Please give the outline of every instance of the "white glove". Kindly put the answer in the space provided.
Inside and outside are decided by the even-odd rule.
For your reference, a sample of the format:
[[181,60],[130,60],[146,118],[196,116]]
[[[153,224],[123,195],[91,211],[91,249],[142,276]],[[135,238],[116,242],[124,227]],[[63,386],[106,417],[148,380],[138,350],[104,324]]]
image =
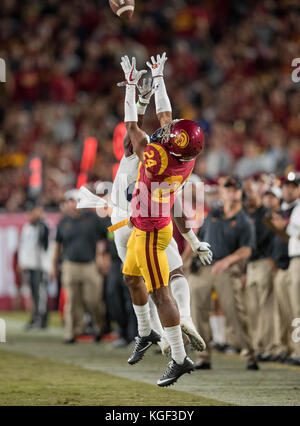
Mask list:
[[149,104],[151,98],[155,91],[153,80],[152,78],[143,78],[141,86],[139,83],[137,86],[139,93],[139,102],[142,104]]
[[134,56],[132,59],[132,65],[129,60],[128,56],[125,56],[121,58],[121,66],[123,70],[125,75],[126,83],[129,85],[135,85],[135,87],[143,74],[147,73],[147,70],[145,70],[137,71],[136,66],[136,60]]
[[203,265],[207,265],[211,264],[213,255],[211,250],[210,249],[210,244],[209,244],[205,242],[201,242],[199,241],[200,244],[198,248],[194,251],[198,256],[200,260]]
[[166,56],[166,52],[165,52],[161,55],[163,56],[157,55],[156,60],[155,60],[154,56],[151,57],[152,65],[150,62],[146,62],[146,65],[151,69],[152,75],[153,78],[158,77],[163,77],[164,65],[168,58]]
[[151,58],[152,64],[149,62],[146,63],[151,70],[152,76],[155,81],[155,96],[156,114],[164,112],[172,112],[172,108],[166,89],[163,76],[164,66],[167,59],[165,51],[161,56],[157,54],[156,61],[153,55]]
[[186,233],[182,233],[182,235],[190,245],[194,253],[197,254],[200,260],[203,265],[207,265],[211,264],[213,255],[212,251],[210,249],[210,244],[209,244],[205,242],[201,242],[197,237],[192,229],[191,229]]
[[141,85],[138,84],[137,87],[140,94],[139,97],[137,104],[137,111],[138,115],[144,115],[146,111],[146,109],[150,101],[151,97],[155,91],[153,83],[153,79],[149,78],[144,78]]

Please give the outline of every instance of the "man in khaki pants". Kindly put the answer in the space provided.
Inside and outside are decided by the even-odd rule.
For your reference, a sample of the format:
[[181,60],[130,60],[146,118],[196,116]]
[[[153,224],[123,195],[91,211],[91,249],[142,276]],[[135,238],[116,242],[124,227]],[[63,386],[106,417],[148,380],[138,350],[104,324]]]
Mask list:
[[96,256],[96,250],[98,241],[106,238],[106,231],[105,220],[100,218],[94,212],[76,210],[76,200],[78,195],[76,190],[66,192],[65,196],[67,200],[67,215],[61,219],[57,227],[56,244],[53,262],[52,275],[55,275],[56,267],[62,249],[63,256],[62,271],[62,284],[66,290],[67,298],[65,310],[65,338],[64,343],[75,343],[77,331],[76,327],[82,322],[84,312],[90,313],[95,334],[95,341],[101,340],[101,335],[105,320],[105,307],[102,299],[103,287],[103,279],[100,275],[97,269],[95,260]]
[[273,274],[275,267],[272,257],[274,233],[264,223],[265,217],[271,214],[268,209],[262,205],[262,195],[260,193],[258,184],[253,180],[248,179],[244,184],[244,188],[246,197],[245,204],[246,209],[255,226],[256,238],[257,246],[252,252],[247,268],[246,295],[247,312],[253,346],[257,354],[259,360],[266,361],[272,359],[274,348],[274,337],[273,314],[274,299],[273,284]]
[[300,202],[299,191],[300,187],[299,185],[300,181],[299,179],[295,181],[298,191],[298,205],[294,208],[290,218],[290,222],[287,228],[287,233],[290,237],[288,246],[290,259],[289,271],[290,277],[290,298],[293,321],[293,327],[295,328],[291,336],[294,350],[290,358],[286,361],[292,365],[300,366],[300,343],[299,339],[300,335],[299,331],[300,321]]
[[[250,257],[252,250],[255,246],[255,234],[253,225],[247,215],[242,209],[242,184],[237,178],[229,178],[220,189],[220,194],[224,205],[222,209],[213,209],[206,218],[198,234],[199,238],[209,243],[214,257],[213,266],[197,267],[194,262],[192,266],[192,272],[189,278],[191,293],[192,317],[199,332],[207,343],[211,340],[211,331],[209,323],[209,316],[211,309],[211,295],[214,288],[217,292],[222,310],[232,331],[234,340],[239,343],[241,348],[247,349],[247,367],[250,371],[258,369],[250,339],[248,334],[245,309],[241,295],[242,279],[242,265],[245,260]],[[207,350],[198,354],[198,361],[195,366],[196,369],[211,369],[211,352],[208,344]],[[187,258],[189,249],[187,248],[182,258]]]
[[266,219],[266,224],[275,234],[273,245],[272,257],[277,268],[274,278],[274,347],[272,361],[285,362],[293,351],[292,332],[292,320],[293,320],[291,303],[292,295],[290,292],[292,288],[289,268],[290,258],[289,260],[288,246],[289,236],[286,234],[285,229],[290,219],[292,213],[297,204],[297,186],[292,182],[286,180],[283,184],[282,191],[278,188],[270,188],[265,195],[268,195],[269,199],[273,198],[272,205],[282,198],[282,203],[278,205],[276,209],[272,209],[273,212],[272,217]]

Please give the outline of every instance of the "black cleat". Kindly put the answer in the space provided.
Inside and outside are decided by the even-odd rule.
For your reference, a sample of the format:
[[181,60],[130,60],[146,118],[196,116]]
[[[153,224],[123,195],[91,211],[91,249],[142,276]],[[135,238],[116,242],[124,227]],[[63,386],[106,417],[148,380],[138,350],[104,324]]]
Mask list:
[[190,358],[186,357],[185,356],[184,363],[182,364],[178,364],[173,360],[169,363],[167,368],[165,372],[162,376],[157,382],[157,385],[161,387],[166,387],[171,385],[177,381],[183,374],[187,373],[191,373],[194,369],[194,364]]
[[211,364],[208,362],[204,362],[200,361],[197,363],[195,363],[194,368],[197,370],[210,370],[211,368]]
[[135,364],[140,361],[143,357],[147,349],[149,349],[152,344],[157,344],[160,340],[161,339],[160,335],[153,330],[151,330],[151,333],[147,336],[142,337],[138,336],[135,338],[136,340],[132,355],[131,356],[128,360],[128,363],[132,365]]
[[257,356],[257,360],[261,362],[271,362],[272,360],[272,354],[260,354]]
[[273,355],[272,360],[272,362],[275,362],[284,363],[287,357],[287,353],[283,351],[276,355]]
[[300,364],[300,357],[296,357],[294,358],[289,356],[285,359],[284,364],[285,364],[293,366],[298,366],[299,368]]
[[259,370],[259,367],[257,363],[255,362],[257,361],[251,361],[247,363],[247,365],[246,369],[249,370],[255,371]]

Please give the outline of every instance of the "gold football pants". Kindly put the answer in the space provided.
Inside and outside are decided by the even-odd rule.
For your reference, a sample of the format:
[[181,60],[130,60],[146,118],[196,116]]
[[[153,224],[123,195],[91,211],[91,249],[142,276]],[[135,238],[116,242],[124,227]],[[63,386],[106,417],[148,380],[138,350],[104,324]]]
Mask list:
[[159,230],[149,231],[143,231],[136,228],[135,227],[128,241],[126,259],[123,268],[124,275],[141,276],[144,278],[148,292],[152,292],[157,289],[164,286],[168,286],[169,278],[169,266],[165,250],[169,244],[171,240],[173,232],[172,220],[167,226]]

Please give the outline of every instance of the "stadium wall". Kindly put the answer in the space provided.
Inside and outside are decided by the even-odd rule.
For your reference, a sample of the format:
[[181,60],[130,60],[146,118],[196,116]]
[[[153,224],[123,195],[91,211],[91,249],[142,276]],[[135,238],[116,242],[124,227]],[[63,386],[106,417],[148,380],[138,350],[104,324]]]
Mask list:
[[[0,310],[27,309],[29,303],[29,290],[26,286],[22,286],[22,284],[16,268],[17,264],[17,254],[21,230],[27,221],[27,217],[26,213],[4,213],[0,215],[0,268]],[[51,231],[50,234],[54,233],[58,221],[60,217],[60,213],[47,213],[45,219]],[[52,299],[56,296],[56,286],[53,282],[49,284],[49,298]],[[49,267],[50,265],[51,249],[52,245],[50,242],[49,257]]]

